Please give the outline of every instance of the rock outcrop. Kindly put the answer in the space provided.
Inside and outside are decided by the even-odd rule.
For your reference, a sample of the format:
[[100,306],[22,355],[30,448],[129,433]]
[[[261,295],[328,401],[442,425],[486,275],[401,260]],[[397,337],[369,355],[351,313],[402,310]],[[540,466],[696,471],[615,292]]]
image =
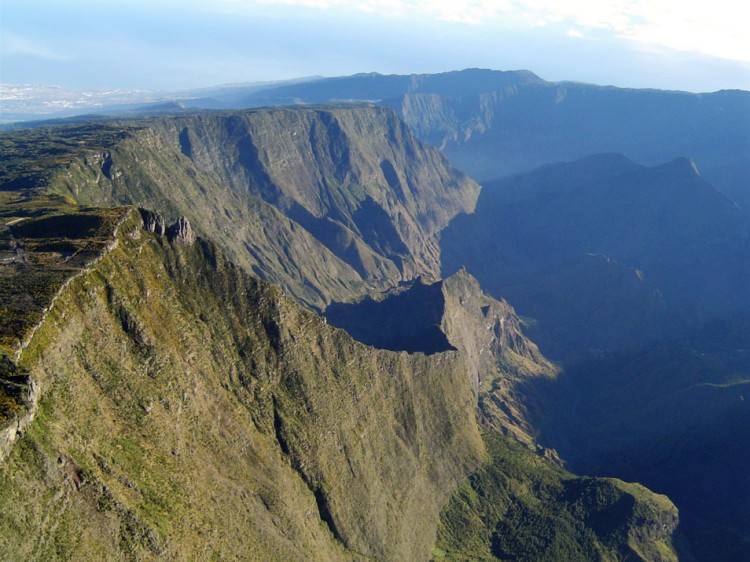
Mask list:
[[148,232],[156,234],[158,236],[163,236],[166,232],[166,226],[165,221],[162,215],[158,213],[143,209],[142,208],[141,213],[144,224],[144,229]]
[[184,217],[179,217],[177,221],[166,229],[166,234],[171,243],[186,245],[192,245],[196,240],[196,236],[188,220]]

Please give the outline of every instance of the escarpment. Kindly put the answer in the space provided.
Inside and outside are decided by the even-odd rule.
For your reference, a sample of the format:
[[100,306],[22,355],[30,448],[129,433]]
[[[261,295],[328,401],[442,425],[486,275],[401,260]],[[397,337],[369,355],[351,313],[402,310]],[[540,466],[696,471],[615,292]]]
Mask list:
[[473,210],[480,186],[452,168],[438,150],[422,145],[392,110],[371,106],[344,107],[286,108],[210,113],[127,122],[125,138],[104,142],[86,137],[82,142],[87,149],[50,175],[48,189],[89,205],[135,204],[157,210],[172,220],[183,214],[198,232],[215,239],[233,259],[249,271],[278,284],[303,303],[322,309],[331,301],[351,300],[369,288],[382,289],[421,275],[440,276],[439,233],[457,214]]
[[[612,490],[612,502],[629,501],[633,509],[612,522],[611,534],[592,536],[597,510],[608,510],[607,504],[570,508],[566,501],[587,501],[575,480],[526,448],[514,448],[497,435],[481,436],[476,420],[476,398],[463,350],[427,354],[379,350],[363,345],[285,297],[279,289],[248,276],[209,241],[150,232],[162,222],[154,212],[120,209],[104,253],[68,275],[44,307],[43,314],[11,365],[34,385],[22,432],[0,467],[0,541],[8,560],[152,559],[239,558],[246,560],[423,560],[440,555],[457,560],[468,553],[496,552],[494,543],[456,541],[456,537],[484,536],[486,526],[509,529],[503,549],[521,548],[510,537],[532,531],[513,516],[481,506],[515,496],[522,509],[541,509],[550,522],[563,518],[562,541],[609,553],[670,552],[669,540],[677,520],[675,507],[646,490],[594,479],[579,484]],[[476,282],[465,273],[438,286],[471,311],[469,299]],[[486,479],[489,495],[465,511],[465,493]],[[60,213],[36,216],[36,234],[47,221],[66,225]],[[535,350],[520,339],[510,346],[515,354]],[[489,338],[518,339],[513,326]],[[494,318],[490,311],[503,305],[482,301],[485,318]],[[560,551],[558,541],[537,551],[540,556]],[[39,256],[27,252],[28,260],[55,259],[38,248]],[[182,219],[164,231],[186,232]],[[506,493],[498,483],[516,482]],[[477,520],[470,510],[479,509],[485,517]],[[21,235],[16,243],[31,247]]]
[[526,410],[535,400],[524,392],[533,390],[530,382],[554,378],[557,368],[542,355],[536,345],[525,335],[521,320],[507,302],[495,299],[484,293],[475,278],[462,270],[441,281],[418,280],[374,297],[368,296],[356,303],[332,303],[324,313],[329,322],[344,329],[358,340],[379,348],[414,352],[435,353],[456,349],[464,359],[472,388],[477,398],[479,416],[487,426],[512,436],[522,442],[532,445],[534,431],[527,418]]
[[460,358],[454,353],[426,356],[375,350],[358,343],[284,297],[279,290],[247,276],[210,243],[200,239],[189,245],[144,230],[140,212],[127,211],[108,252],[64,285],[15,363],[26,369],[39,388],[35,416],[2,465],[0,540],[9,559],[95,559],[105,551],[110,559],[189,559],[200,554],[253,560],[338,559],[426,559],[434,542],[439,511],[457,485],[481,461],[483,449],[475,421],[473,395]]

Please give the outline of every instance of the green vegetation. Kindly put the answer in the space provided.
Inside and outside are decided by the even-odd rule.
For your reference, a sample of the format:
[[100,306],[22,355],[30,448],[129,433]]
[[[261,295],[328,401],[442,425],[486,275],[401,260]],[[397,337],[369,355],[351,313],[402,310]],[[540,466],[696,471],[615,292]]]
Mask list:
[[677,524],[677,510],[667,498],[653,493],[641,486],[612,479],[577,477],[553,465],[513,442],[492,434],[485,434],[490,460],[484,467],[471,476],[449,503],[441,518],[435,560],[477,560],[534,561],[558,560],[587,562],[597,560],[623,560],[672,561],[678,560],[670,544],[670,536]]
[[[640,487],[606,479],[578,478],[492,432],[481,438],[477,421],[477,394],[484,424],[533,445],[518,381],[552,375],[555,370],[525,336],[510,305],[486,296],[472,277],[461,273],[439,285],[444,313],[439,326],[456,350],[426,354],[379,350],[363,345],[285,296],[281,289],[248,275],[248,271],[280,284],[299,302],[318,307],[439,270],[438,234],[455,214],[473,209],[478,186],[450,169],[438,152],[420,145],[391,111],[375,108],[306,108],[210,114],[16,132],[0,138],[5,155],[0,167],[0,414],[12,440],[0,442],[0,551],[7,560],[340,560],[511,559],[617,559],[628,555],[649,560],[673,560],[669,538],[677,520],[673,505]],[[161,211],[168,221],[187,215],[198,233],[216,238],[218,246],[203,238],[178,241],[144,229],[144,217],[130,203]]]
[[10,359],[25,339],[42,320],[47,309],[66,281],[83,270],[91,261],[100,256],[111,242],[117,225],[123,220],[128,211],[122,208],[104,209],[81,209],[54,197],[31,198],[26,194],[5,191],[2,195],[4,204],[0,209],[0,327],[0,423],[4,424],[22,413],[29,388],[29,375]]
[[10,134],[0,134],[0,191],[24,191],[47,187],[54,175],[73,163],[76,159],[85,157],[96,151],[100,152],[108,150],[130,135],[135,128],[124,124],[104,123],[58,126],[46,128],[21,129]]
[[[19,359],[43,391],[34,420],[0,467],[0,547],[6,560],[82,560],[107,558],[112,560],[191,559],[301,560],[426,559],[433,545],[440,507],[460,482],[479,463],[483,448],[475,425],[472,392],[457,354],[434,357],[377,351],[360,344],[286,299],[279,290],[249,277],[206,241],[180,246],[142,230],[139,212],[126,215],[103,258],[83,269],[62,290]],[[27,232],[49,234],[41,223]],[[54,219],[63,233],[68,222]]]
[[24,409],[24,393],[27,391],[29,383],[28,373],[24,372],[9,358],[5,354],[0,354],[0,424],[4,425],[9,420],[21,414]]
[[0,349],[8,353],[16,349],[31,328],[41,320],[46,308],[65,281],[102,253],[110,242],[115,228],[124,217],[127,210],[119,208],[70,212],[68,208],[37,211],[34,216],[11,220],[0,228],[0,299],[3,304],[0,310]]

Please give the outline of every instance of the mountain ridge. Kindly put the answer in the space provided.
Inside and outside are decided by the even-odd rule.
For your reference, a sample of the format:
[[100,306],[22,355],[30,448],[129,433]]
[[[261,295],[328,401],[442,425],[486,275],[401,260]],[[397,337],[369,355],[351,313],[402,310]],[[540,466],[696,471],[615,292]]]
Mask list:
[[[429,356],[375,350],[357,342],[284,296],[279,289],[249,277],[210,242],[193,236],[184,218],[168,230],[163,219],[151,212],[128,207],[108,236],[107,251],[65,281],[48,306],[17,361],[35,380],[34,415],[1,464],[0,506],[26,505],[25,510],[0,509],[0,541],[10,559],[94,559],[106,552],[109,559],[185,559],[199,553],[256,560],[308,559],[311,554],[329,560],[400,560],[433,558],[440,512],[457,486],[487,462],[475,415],[476,400],[462,355],[454,351]],[[50,267],[64,259],[70,247],[52,244],[61,236],[79,235],[78,245],[102,232],[77,226],[66,218],[82,209],[52,203],[33,208],[27,199],[3,218],[5,224],[27,224],[16,232],[15,241],[25,249],[24,260],[4,261],[3,268],[23,269],[29,260]],[[643,515],[637,521],[626,517],[615,523],[628,536],[664,522],[661,533],[637,538],[638,548],[672,552],[668,542],[677,518],[673,504],[639,488],[615,485]],[[616,555],[625,542],[594,537],[579,513],[566,514],[589,544]],[[525,449],[516,451],[513,478],[535,478],[537,457]],[[547,478],[552,486],[575,477],[556,472]],[[35,217],[18,222],[13,217],[29,212]],[[604,489],[610,484],[597,479],[591,484]],[[493,475],[512,470],[496,466]]]
[[[736,204],[699,176],[690,161],[682,158],[654,168],[637,165],[618,155],[603,155],[569,163],[551,164],[526,174],[516,175],[484,186],[474,214],[458,216],[441,237],[444,274],[465,265],[489,293],[506,297],[525,315],[539,320],[535,338],[543,345],[554,345],[553,358],[562,350],[607,350],[678,334],[689,326],[734,312],[750,300],[744,280],[750,261],[750,220]],[[610,318],[620,318],[615,329]]]
[[[547,163],[573,160],[589,154],[607,151],[623,152],[631,159],[652,165],[680,156],[693,158],[709,180],[746,210],[750,208],[750,193],[744,180],[750,171],[750,92],[742,90],[723,90],[705,93],[605,86],[576,82],[550,82],[540,79],[503,80],[504,71],[481,71],[495,76],[496,83],[483,88],[469,86],[456,90],[434,84],[432,88],[420,91],[409,90],[408,76],[401,76],[401,90],[379,102],[395,109],[424,142],[440,148],[456,166],[482,182],[531,170]],[[298,103],[333,101],[337,91],[346,85],[347,77],[340,77],[326,98],[320,90],[325,90],[326,82],[310,83],[278,90],[270,88],[248,97],[247,104]],[[373,88],[381,77],[358,77],[357,83],[368,81]],[[468,70],[436,75],[458,79]],[[312,88],[317,92],[314,97],[308,95]]]
[[[452,168],[439,152],[421,145],[391,110],[368,106],[250,110],[243,112],[220,112],[51,129],[52,138],[45,129],[6,134],[4,138],[7,153],[21,152],[31,139],[40,138],[39,147],[47,145],[59,155],[26,162],[25,173],[12,167],[0,171],[4,189],[41,189],[92,205],[137,204],[162,212],[171,221],[184,214],[201,234],[213,234],[245,269],[281,285],[306,304],[320,309],[332,300],[348,300],[365,291],[369,285],[382,288],[422,274],[439,275],[439,249],[436,235],[452,217],[472,208],[480,187]],[[55,135],[80,137],[78,146],[55,140]],[[271,139],[276,134],[283,143]]]
[[[47,489],[67,498],[55,520],[25,519],[32,513],[3,508],[0,536],[12,557],[51,555],[35,532],[13,538],[14,530],[32,524],[42,533],[58,533],[52,542],[58,557],[93,556],[98,544],[109,544],[110,553],[126,560],[130,554],[151,559],[164,555],[184,557],[201,541],[186,524],[197,515],[190,503],[206,506],[179,475],[178,464],[205,485],[213,470],[229,477],[206,453],[209,443],[220,461],[244,473],[250,485],[265,488],[244,509],[253,509],[257,522],[233,539],[205,519],[198,528],[213,529],[222,550],[238,548],[252,559],[266,560],[273,551],[282,559],[298,558],[305,544],[333,559],[377,557],[386,559],[427,558],[442,501],[434,493],[446,495],[482,458],[482,447],[474,420],[474,400],[460,359],[453,353],[432,359],[370,350],[287,300],[278,289],[249,278],[205,241],[174,237],[172,241],[144,229],[142,214],[131,208],[120,223],[107,252],[64,283],[18,358],[35,380],[34,415],[4,459],[0,504],[9,505],[20,492],[36,502]],[[404,511],[422,541],[392,523],[392,509]],[[360,454],[360,432],[391,434],[379,453],[372,438]],[[214,507],[212,515],[238,531],[242,521]],[[394,471],[375,462],[383,454],[396,463],[414,463]],[[413,392],[427,378],[431,388],[443,388],[444,396]],[[208,444],[191,435],[191,423],[205,428]],[[394,479],[404,482],[403,470],[417,477],[399,493]],[[224,483],[214,491],[203,484],[199,491],[214,496],[229,493]],[[90,526],[77,542],[59,522],[73,529]],[[395,499],[394,504],[381,502],[378,481]],[[253,487],[230,485],[246,499]],[[420,436],[430,434],[437,440],[426,450]],[[327,454],[343,456],[342,444],[348,460],[325,460]],[[262,476],[265,469],[278,477],[277,485]],[[164,430],[170,418],[177,424],[176,433]],[[345,418],[361,428],[343,431]],[[389,426],[363,421],[373,415]],[[300,542],[289,544],[283,534],[290,533]],[[27,257],[46,257],[46,247]],[[341,392],[332,410],[329,396]],[[272,523],[271,514],[290,526]],[[433,453],[440,466],[426,462]],[[383,513],[371,522],[367,513]],[[311,523],[305,509],[317,514]],[[236,453],[229,447],[244,442]]]

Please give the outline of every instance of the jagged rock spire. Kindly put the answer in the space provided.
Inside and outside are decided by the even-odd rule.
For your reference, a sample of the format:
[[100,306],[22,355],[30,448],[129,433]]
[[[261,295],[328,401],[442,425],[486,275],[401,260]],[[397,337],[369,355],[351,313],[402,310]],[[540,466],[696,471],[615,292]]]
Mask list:
[[176,222],[168,227],[166,231],[167,236],[170,242],[186,245],[191,245],[196,241],[196,236],[187,218],[181,216]]
[[149,232],[154,233],[160,236],[164,235],[166,231],[166,226],[164,218],[158,213],[144,209],[140,209],[141,214],[145,230]]

